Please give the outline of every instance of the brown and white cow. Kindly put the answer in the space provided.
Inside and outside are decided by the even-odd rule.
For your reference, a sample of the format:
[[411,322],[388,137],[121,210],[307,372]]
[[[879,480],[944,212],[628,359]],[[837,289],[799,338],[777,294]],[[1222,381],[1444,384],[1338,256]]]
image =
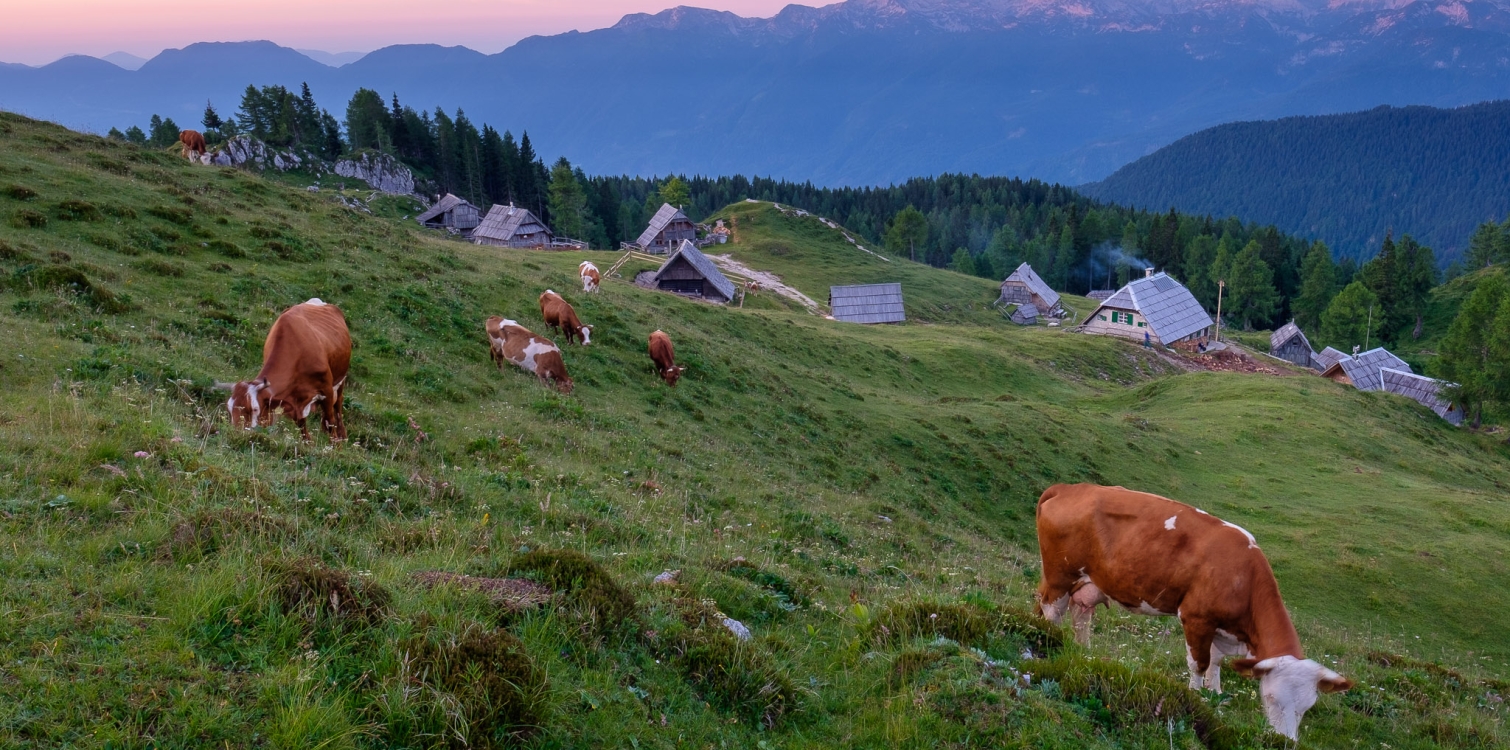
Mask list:
[[338,308],[315,298],[284,311],[272,325],[264,345],[264,365],[254,379],[233,384],[217,383],[217,388],[233,392],[226,404],[233,425],[250,429],[257,425],[270,426],[276,410],[280,409],[298,425],[304,440],[312,440],[305,422],[317,403],[320,407],[322,426],[332,440],[346,440],[343,413],[343,389],[351,357],[351,340],[344,316]]
[[207,149],[205,138],[200,132],[193,130],[181,130],[179,137],[179,141],[182,145],[182,153],[185,158],[192,158],[190,151],[197,155],[206,153]]
[[1079,484],[1049,486],[1037,505],[1037,526],[1044,574],[1037,593],[1040,611],[1053,623],[1071,611],[1077,640],[1088,643],[1092,612],[1097,605],[1113,602],[1132,612],[1179,617],[1185,634],[1191,689],[1205,687],[1220,693],[1220,661],[1224,655],[1245,656],[1232,664],[1241,674],[1259,677],[1266,716],[1275,732],[1296,740],[1300,720],[1321,693],[1347,690],[1352,685],[1345,677],[1305,657],[1270,566],[1251,533],[1193,507],[1162,497],[1115,487]]
[[571,393],[573,386],[572,379],[568,375],[558,347],[550,341],[535,334],[512,320],[494,316],[485,321],[485,327],[490,343],[490,355],[500,370],[506,360],[535,375],[543,382],[553,381],[561,393]]
[[658,374],[669,386],[674,387],[685,368],[675,365],[674,348],[669,336],[663,330],[657,330],[650,334],[648,344],[650,358],[654,363]]
[[579,275],[582,281],[584,293],[595,293],[599,291],[600,275],[598,269],[592,262],[583,260],[579,265]]
[[539,301],[542,316],[547,325],[562,332],[569,344],[579,337],[583,346],[589,345],[591,326],[582,325],[571,305],[558,294],[551,290],[547,290],[540,296]]

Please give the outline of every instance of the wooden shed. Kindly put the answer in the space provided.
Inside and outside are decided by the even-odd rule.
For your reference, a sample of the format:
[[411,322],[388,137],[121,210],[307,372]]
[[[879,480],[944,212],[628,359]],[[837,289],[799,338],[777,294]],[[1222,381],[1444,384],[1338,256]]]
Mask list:
[[647,253],[663,254],[679,247],[682,241],[696,241],[696,228],[693,222],[679,209],[668,204],[663,204],[650,221],[645,231],[640,235],[635,244]]
[[480,212],[477,207],[454,195],[448,193],[422,214],[416,217],[417,222],[428,228],[447,229],[463,233],[469,232],[480,224]]
[[1307,367],[1311,365],[1314,352],[1308,340],[1293,320],[1271,333],[1271,356],[1288,361],[1294,364]]
[[683,240],[677,250],[655,273],[651,280],[656,289],[715,302],[727,303],[734,299],[736,288],[718,269],[690,240]]
[[507,205],[495,204],[472,233],[474,244],[516,248],[549,248],[554,240],[554,233],[528,209],[517,207],[511,203]]
[[1351,356],[1343,352],[1332,347],[1328,346],[1322,351],[1313,354],[1310,366],[1317,371],[1324,372],[1330,367],[1341,359]]
[[1016,309],[1012,311],[1010,318],[1014,323],[1025,326],[1032,325],[1036,325],[1039,315],[1039,311],[1036,305],[1031,302],[1018,305]]
[[832,316],[835,320],[868,324],[883,323],[897,323],[905,321],[905,312],[900,282],[865,285],[831,286],[829,301]]
[[1087,333],[1116,336],[1167,346],[1204,341],[1212,332],[1214,322],[1187,288],[1163,272],[1131,281],[1098,306],[1088,317],[1079,330]]
[[1028,263],[1024,262],[1002,282],[999,302],[1020,304],[1030,304],[1036,307],[1037,312],[1050,317],[1060,317],[1062,310],[1059,295],[1045,282],[1036,273]]
[[1389,368],[1381,368],[1382,390],[1412,399],[1426,406],[1439,416],[1455,426],[1461,426],[1463,419],[1463,414],[1441,391],[1448,383],[1408,372]]
[[1353,356],[1344,356],[1323,371],[1322,376],[1340,383],[1351,385],[1363,391],[1383,390],[1381,370],[1386,368],[1408,373],[1413,373],[1408,364],[1382,347]]

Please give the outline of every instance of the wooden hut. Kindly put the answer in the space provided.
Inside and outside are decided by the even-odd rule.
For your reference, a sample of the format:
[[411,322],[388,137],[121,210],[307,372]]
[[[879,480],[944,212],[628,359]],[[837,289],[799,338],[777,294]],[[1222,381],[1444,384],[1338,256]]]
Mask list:
[[1322,352],[1314,353],[1310,362],[1310,366],[1317,371],[1324,372],[1335,363],[1344,358],[1351,356],[1328,345]]
[[677,250],[660,268],[651,279],[651,283],[658,289],[710,301],[725,303],[733,300],[736,292],[736,286],[727,279],[709,259],[698,250],[691,240],[683,240]]
[[528,209],[517,207],[511,203],[507,205],[493,204],[487,215],[471,234],[474,244],[516,248],[549,248],[554,240],[554,233]]
[[469,232],[480,224],[480,212],[477,207],[454,195],[448,193],[422,214],[416,217],[417,222],[428,228],[445,229],[463,233]]
[[1186,287],[1163,272],[1149,275],[1130,282],[1098,306],[1088,317],[1079,330],[1092,334],[1111,335],[1168,346],[1184,343],[1191,345],[1204,341],[1211,334],[1214,322]]
[[1025,261],[1002,282],[999,302],[1020,304],[1030,304],[1036,307],[1037,312],[1052,317],[1058,317],[1063,313],[1059,295],[1047,285]]
[[1322,372],[1322,376],[1340,383],[1352,385],[1361,391],[1383,390],[1381,370],[1386,368],[1408,373],[1413,372],[1408,364],[1382,347],[1353,356],[1344,356]]
[[1404,371],[1390,368],[1381,368],[1382,390],[1412,399],[1426,406],[1439,416],[1455,426],[1460,426],[1463,420],[1463,413],[1448,399],[1442,393],[1442,388],[1448,384],[1441,381]]
[[1296,323],[1292,320],[1271,334],[1271,356],[1288,361],[1297,365],[1310,367],[1314,352],[1308,340]]
[[1038,307],[1033,302],[1029,302],[1018,305],[1016,309],[1012,311],[1010,318],[1014,323],[1025,326],[1032,325],[1036,325],[1039,315]]
[[867,285],[831,286],[829,301],[832,317],[837,320],[867,324],[905,322],[905,314],[900,282]]
[[682,241],[696,241],[696,229],[694,223],[679,209],[668,204],[663,204],[650,221],[645,230],[634,243],[645,252],[656,254],[664,254],[679,246]]
[[1116,290],[1103,289],[1089,291],[1085,296],[1090,299],[1099,302],[1108,299],[1114,294]]

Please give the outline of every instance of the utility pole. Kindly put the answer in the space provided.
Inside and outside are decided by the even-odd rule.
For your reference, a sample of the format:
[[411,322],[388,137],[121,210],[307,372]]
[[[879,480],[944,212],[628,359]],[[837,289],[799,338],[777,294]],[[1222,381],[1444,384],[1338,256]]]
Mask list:
[[1371,325],[1372,311],[1374,306],[1371,304],[1368,315],[1368,319],[1365,338],[1364,351],[1368,351],[1369,347],[1368,347],[1371,331]]
[[1219,293],[1216,323],[1216,340],[1220,343],[1221,313],[1222,298],[1225,285],[1225,280],[1219,280]]

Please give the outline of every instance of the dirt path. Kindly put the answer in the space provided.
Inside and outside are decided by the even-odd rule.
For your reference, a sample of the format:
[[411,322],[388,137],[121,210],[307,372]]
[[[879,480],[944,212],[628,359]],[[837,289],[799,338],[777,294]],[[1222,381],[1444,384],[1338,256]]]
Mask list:
[[823,315],[822,305],[794,288],[784,284],[779,277],[771,273],[753,269],[735,260],[729,255],[706,254],[708,258],[726,272],[756,281],[764,288],[769,289],[782,296],[802,304],[813,315]]

